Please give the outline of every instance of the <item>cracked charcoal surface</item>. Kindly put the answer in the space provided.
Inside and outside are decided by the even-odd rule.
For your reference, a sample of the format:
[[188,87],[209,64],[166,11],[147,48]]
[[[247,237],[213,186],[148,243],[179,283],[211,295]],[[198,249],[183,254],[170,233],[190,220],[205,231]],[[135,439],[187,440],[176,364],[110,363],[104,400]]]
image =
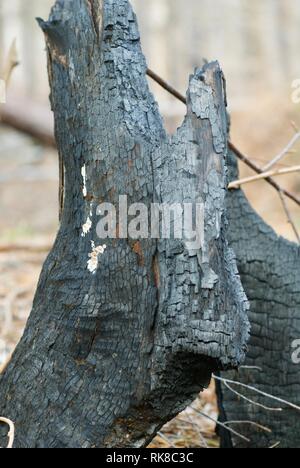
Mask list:
[[[217,63],[208,65],[191,77],[188,112],[184,124],[172,139],[166,135],[157,106],[148,88],[146,77],[146,63],[141,51],[136,19],[127,0],[57,0],[48,22],[39,21],[47,40],[52,107],[55,115],[56,138],[66,174],[64,211],[57,240],[43,268],[32,310],[24,336],[0,382],[0,413],[16,422],[16,447],[140,447],[146,445],[162,425],[190,403],[201,388],[208,384],[212,371],[222,368],[236,366],[243,361],[248,334],[247,302],[237,271],[235,258],[226,241],[225,187],[226,183],[226,117],[221,72]],[[177,241],[100,239],[96,236],[97,206],[104,201],[118,205],[119,195],[126,195],[129,203],[144,203],[149,209],[152,202],[202,202],[205,206],[205,243],[202,249],[192,251],[186,243]],[[106,249],[97,258],[91,257],[91,244],[96,249],[106,244]],[[91,220],[91,228],[81,235],[87,219]],[[87,268],[88,260],[93,261],[93,273]]]
[[[243,370],[223,376],[240,381],[299,406],[300,384],[299,366],[292,363],[292,343],[300,337],[300,247],[278,236],[274,232],[252,209],[242,191],[233,191],[228,196],[228,209],[230,224],[230,243],[237,256],[238,266],[246,293],[250,301],[251,338],[246,362],[246,366],[255,366],[261,368],[263,372]],[[286,408],[282,405],[243,389],[235,388],[251,399],[270,407],[284,407],[284,412],[269,412],[239,399],[222,386],[223,400],[222,404],[227,420],[253,421],[271,429],[271,435],[246,425],[236,426],[252,443],[245,443],[233,436],[233,441],[228,440],[228,434],[222,434],[222,442],[224,446],[245,447],[264,448],[270,447],[280,442],[280,448],[300,448],[300,417],[298,411]],[[233,179],[236,179],[237,173],[235,156],[230,153],[230,163]]]

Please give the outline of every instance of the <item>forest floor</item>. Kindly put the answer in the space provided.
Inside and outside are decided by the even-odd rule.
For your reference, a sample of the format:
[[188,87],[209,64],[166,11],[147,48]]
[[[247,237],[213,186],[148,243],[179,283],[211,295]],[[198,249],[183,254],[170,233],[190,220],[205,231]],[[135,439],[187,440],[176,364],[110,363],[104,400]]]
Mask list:
[[[55,151],[47,149],[35,143],[31,139],[4,127],[0,128],[0,253],[0,371],[9,358],[21,336],[32,305],[32,301],[43,262],[53,242],[58,225],[57,199],[58,185],[57,156]],[[151,447],[219,448],[219,442],[215,432],[216,424],[212,421],[218,418],[215,392],[213,384],[210,388],[201,394],[191,407],[165,426],[152,443]],[[247,188],[247,194],[258,211],[281,234],[293,240],[293,233],[284,215],[276,194],[264,181]],[[272,139],[272,148],[268,147],[268,158],[277,153],[275,149],[283,147],[288,138],[280,134],[279,130],[273,134],[282,136]],[[286,180],[289,188],[300,193],[299,178],[291,177]],[[250,129],[245,120],[244,128],[240,127],[241,149]],[[259,154],[264,158],[263,140],[252,142]],[[291,206],[296,224],[300,227],[299,210]],[[293,154],[286,163],[291,165],[298,161],[298,156]],[[274,132],[276,121],[269,133]],[[243,175],[249,174],[243,168]]]

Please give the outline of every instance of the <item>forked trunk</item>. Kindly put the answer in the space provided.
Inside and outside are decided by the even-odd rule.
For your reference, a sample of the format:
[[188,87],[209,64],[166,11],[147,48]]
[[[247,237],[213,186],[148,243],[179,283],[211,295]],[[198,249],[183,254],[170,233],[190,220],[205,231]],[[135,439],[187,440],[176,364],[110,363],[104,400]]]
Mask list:
[[[145,60],[142,54],[136,19],[127,0],[57,0],[48,22],[39,21],[47,40],[52,105],[55,117],[56,137],[60,156],[65,168],[65,197],[60,232],[43,269],[30,318],[23,338],[1,380],[0,414],[16,422],[16,447],[140,447],[146,445],[164,423],[190,403],[199,391],[209,383],[212,371],[239,366],[244,357],[248,334],[247,301],[238,276],[235,258],[226,241],[226,217],[225,206],[227,131],[222,73],[217,63],[208,64],[191,77],[188,95],[188,111],[183,125],[172,138],[166,135],[158,109],[147,85]],[[134,212],[139,202],[149,214],[153,203],[169,205],[187,203],[204,207],[204,235],[195,243],[188,241],[192,228],[186,227],[186,239],[136,238],[125,235],[124,208],[119,207],[120,196]],[[115,238],[107,239],[96,234],[102,203],[111,203],[116,209]]]

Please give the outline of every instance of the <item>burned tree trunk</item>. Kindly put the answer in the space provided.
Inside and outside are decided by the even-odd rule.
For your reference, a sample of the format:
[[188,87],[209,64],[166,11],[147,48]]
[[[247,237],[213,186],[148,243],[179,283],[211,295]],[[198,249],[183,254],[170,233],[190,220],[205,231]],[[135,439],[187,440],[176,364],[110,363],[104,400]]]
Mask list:
[[[226,217],[225,206],[227,131],[222,74],[217,63],[207,65],[192,76],[188,93],[188,111],[183,125],[172,138],[166,135],[157,107],[147,87],[145,61],[141,51],[136,19],[127,0],[57,0],[48,22],[39,21],[47,40],[52,105],[55,117],[56,139],[65,170],[65,199],[60,231],[42,272],[32,311],[23,338],[1,380],[0,414],[16,422],[16,447],[140,447],[146,445],[164,423],[185,407],[210,380],[212,370],[236,367],[243,361],[248,334],[247,301],[238,276],[235,258],[226,241]],[[187,225],[184,239],[142,235],[128,237],[124,220],[124,195],[130,209],[150,213],[154,203],[169,205],[188,203],[204,207],[204,235],[199,244],[191,242],[192,227]],[[117,221],[111,220],[111,238],[99,237],[99,205],[116,207]]]
[[[277,236],[252,209],[242,191],[228,193],[228,213],[230,224],[229,234],[230,244],[237,256],[239,270],[246,293],[250,302],[251,337],[246,363],[247,367],[257,367],[257,369],[242,369],[238,372],[224,373],[224,377],[255,387],[262,391],[299,406],[300,402],[300,373],[299,364],[291,357],[297,352],[293,346],[300,338],[300,247]],[[246,423],[232,426],[249,439],[249,443],[222,431],[222,446],[227,447],[242,447],[267,448],[277,444],[282,448],[300,448],[300,412],[281,403],[271,400],[244,388],[233,386],[231,387],[255,402],[271,408],[282,408],[284,411],[270,411],[242,399],[235,395],[222,384],[219,388],[220,407],[223,421],[246,421]],[[233,179],[237,178],[237,166],[235,156],[230,154],[230,163]],[[259,429],[249,423],[249,420],[270,429],[271,433]]]

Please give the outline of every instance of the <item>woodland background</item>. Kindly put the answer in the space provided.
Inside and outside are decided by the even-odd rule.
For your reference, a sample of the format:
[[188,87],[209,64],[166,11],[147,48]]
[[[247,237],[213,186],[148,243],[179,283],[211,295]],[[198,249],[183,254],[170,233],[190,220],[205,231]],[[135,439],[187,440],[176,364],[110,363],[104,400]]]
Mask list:
[[[210,60],[219,59],[227,80],[229,108],[232,119],[232,141],[259,165],[263,166],[285,147],[295,133],[293,122],[300,128],[300,105],[292,102],[292,82],[300,77],[300,0],[145,0],[133,0],[133,4],[138,16],[144,52],[150,67],[183,93],[187,89],[188,78],[195,67],[201,65],[204,59]],[[5,363],[19,338],[30,310],[33,296],[41,265],[54,239],[58,224],[58,207],[57,203],[58,179],[57,156],[55,151],[26,136],[0,124],[0,367]],[[3,62],[13,39],[16,38],[20,64],[14,72],[9,86],[8,101],[17,102],[23,112],[38,108],[42,120],[52,125],[48,101],[49,94],[44,39],[34,17],[46,18],[54,0],[0,0],[0,58]],[[166,427],[154,444],[161,446],[202,446],[217,447],[218,443],[213,434],[214,423],[189,409]],[[244,189],[256,209],[279,234],[295,241],[295,236],[287,220],[277,193],[264,182],[260,181]],[[152,82],[148,82],[154,92],[169,131],[174,131],[184,117],[185,107]],[[195,407],[214,418],[218,417],[212,387],[195,403]],[[296,193],[300,194],[300,177],[295,174],[281,178],[281,184]],[[300,142],[279,167],[300,164]],[[295,223],[300,232],[300,212],[296,205],[288,203]],[[253,174],[241,164],[242,175]]]

